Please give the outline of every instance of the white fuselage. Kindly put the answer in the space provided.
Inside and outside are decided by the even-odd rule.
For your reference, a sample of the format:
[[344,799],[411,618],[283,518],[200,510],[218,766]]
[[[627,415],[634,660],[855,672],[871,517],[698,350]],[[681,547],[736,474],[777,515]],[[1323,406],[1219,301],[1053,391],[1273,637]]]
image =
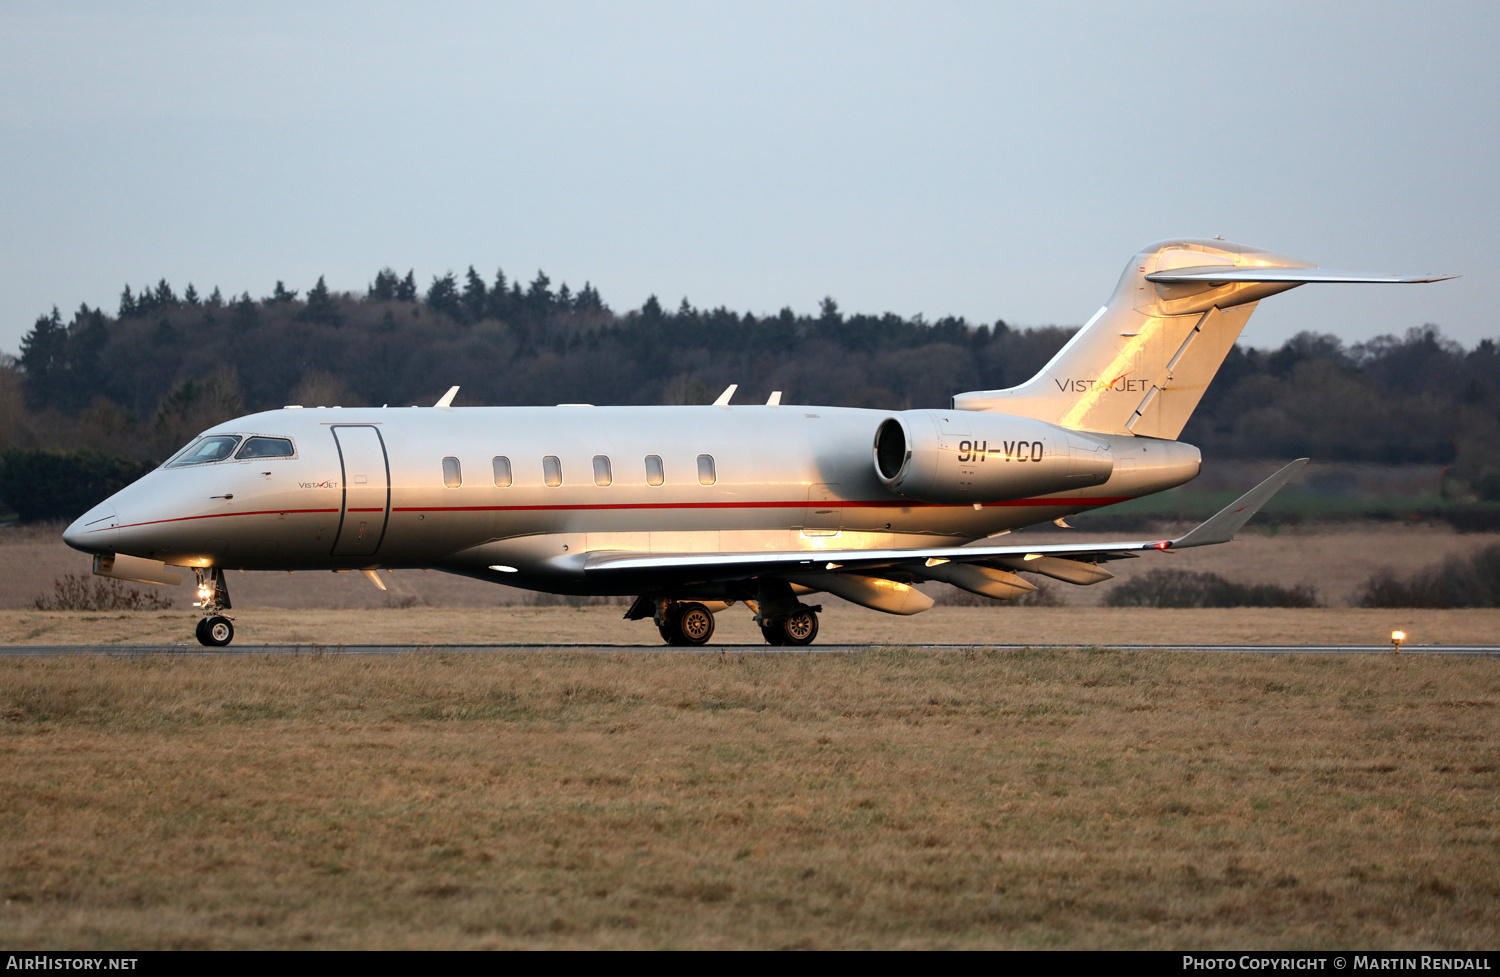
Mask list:
[[[605,552],[710,553],[915,547],[960,543],[1169,488],[1197,475],[1199,456],[1189,444],[1105,435],[1115,471],[1104,484],[1041,496],[947,504],[927,503],[892,492],[878,478],[871,447],[880,424],[902,412],[789,406],[282,409],[238,418],[204,433],[291,438],[294,455],[158,469],[77,520],[64,536],[71,546],[94,553],[119,553],[179,566],[282,570],[432,567],[527,588],[567,593],[600,593],[584,573],[584,554]],[[508,460],[509,484],[497,485],[497,457]],[[660,479],[650,478],[652,457],[660,459]]]

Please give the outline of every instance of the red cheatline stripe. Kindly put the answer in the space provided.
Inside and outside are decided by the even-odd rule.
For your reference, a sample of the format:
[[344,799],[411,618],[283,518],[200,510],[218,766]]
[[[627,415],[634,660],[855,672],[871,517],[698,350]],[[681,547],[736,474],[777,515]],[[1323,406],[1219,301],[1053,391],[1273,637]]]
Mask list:
[[[750,509],[807,508],[809,503],[802,501],[777,501],[773,502],[675,503],[484,506],[459,506],[393,507],[392,512],[531,511],[632,510],[673,509]],[[981,504],[982,508],[1003,507],[1037,507],[1102,506],[1130,500],[1134,497],[1094,497],[1090,498],[1039,498],[1011,500]],[[973,504],[947,504],[914,502],[851,501],[847,502],[811,503],[812,507],[825,505],[830,508],[937,508],[970,509]]]
[[[764,502],[670,503],[482,506],[394,507],[392,512],[557,511],[777,509],[806,508],[810,504],[803,501],[768,501]],[[1132,497],[1077,497],[1073,498],[1030,498],[980,504],[984,508],[1017,507],[1096,507],[1127,501]],[[177,522],[216,518],[266,515],[338,513],[338,508],[265,510],[214,513],[141,522],[89,531],[98,532]],[[913,502],[852,501],[839,503],[826,503],[829,508],[936,508],[969,509],[971,504],[946,504]],[[384,507],[348,509],[349,512],[384,512]]]

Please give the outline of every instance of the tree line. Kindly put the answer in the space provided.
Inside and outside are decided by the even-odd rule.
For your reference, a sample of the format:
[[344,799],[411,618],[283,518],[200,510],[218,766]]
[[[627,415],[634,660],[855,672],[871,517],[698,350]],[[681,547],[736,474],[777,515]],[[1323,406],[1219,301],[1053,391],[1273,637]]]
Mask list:
[[[21,343],[20,356],[0,360],[0,450],[80,451],[139,462],[160,460],[205,427],[241,413],[291,404],[334,406],[430,403],[453,383],[461,386],[460,405],[709,403],[728,383],[740,383],[742,402],[781,389],[783,402],[890,409],[945,406],[956,391],[1010,387],[1032,376],[1074,331],[1057,325],[1023,329],[950,317],[846,314],[828,297],[813,315],[783,310],[767,315],[695,307],[685,298],[673,309],[650,297],[637,309],[616,313],[590,283],[575,291],[540,272],[526,285],[500,271],[488,279],[470,267],[464,275],[444,274],[421,290],[413,273],[382,269],[362,294],[333,292],[321,277],[303,294],[279,281],[265,297],[201,295],[191,283],[180,294],[166,281],[122,292],[116,311],[81,306],[66,320],[56,308],[38,318]],[[1431,325],[1349,346],[1329,335],[1301,334],[1274,351],[1236,346],[1182,436],[1212,457],[1310,456],[1325,460],[1438,463],[1449,466],[1455,490],[1500,500],[1500,351],[1490,339],[1466,350]]]

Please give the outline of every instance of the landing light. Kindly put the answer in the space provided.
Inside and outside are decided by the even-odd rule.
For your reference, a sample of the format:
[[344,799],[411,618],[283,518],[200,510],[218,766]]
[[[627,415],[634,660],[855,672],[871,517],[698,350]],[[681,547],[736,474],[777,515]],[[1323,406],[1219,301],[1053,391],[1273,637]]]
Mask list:
[[1393,630],[1391,633],[1391,642],[1393,646],[1393,653],[1399,653],[1402,644],[1406,639],[1407,636],[1405,632],[1400,630]]
[[490,565],[488,568],[494,571],[509,573],[514,573],[518,572],[517,568],[505,565]]

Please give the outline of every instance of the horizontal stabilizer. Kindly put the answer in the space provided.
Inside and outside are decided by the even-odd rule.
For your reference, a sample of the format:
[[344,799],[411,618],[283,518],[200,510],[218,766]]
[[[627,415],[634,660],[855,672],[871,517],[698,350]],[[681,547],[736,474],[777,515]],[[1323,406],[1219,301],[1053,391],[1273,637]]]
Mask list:
[[1276,283],[1295,284],[1318,283],[1425,283],[1446,280],[1459,276],[1401,276],[1364,272],[1316,268],[1286,267],[1267,267],[1213,265],[1207,266],[1176,268],[1145,275],[1146,280],[1158,283]]
[[1238,499],[1184,536],[1170,542],[1171,548],[1175,549],[1228,542],[1232,540],[1236,532],[1295,474],[1310,460],[1302,457],[1290,463]]

